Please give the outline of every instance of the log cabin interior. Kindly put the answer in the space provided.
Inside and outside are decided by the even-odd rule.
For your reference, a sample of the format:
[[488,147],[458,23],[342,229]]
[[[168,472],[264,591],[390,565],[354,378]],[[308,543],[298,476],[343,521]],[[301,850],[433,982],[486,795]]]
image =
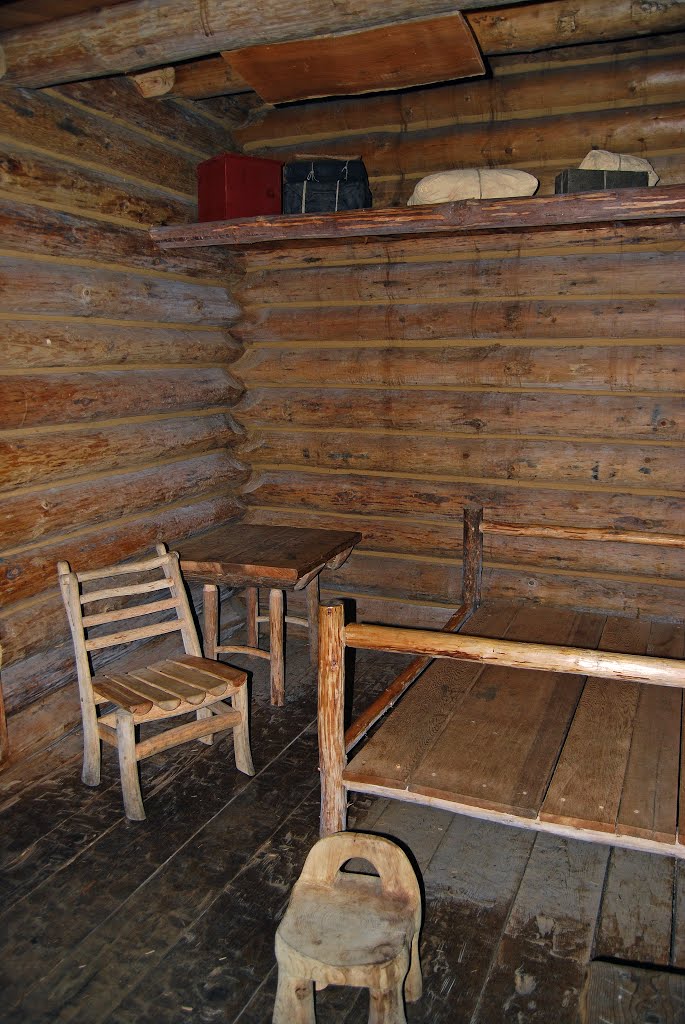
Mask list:
[[[277,987],[274,934],[320,825],[319,759],[324,791],[321,825],[393,836],[411,854],[424,890],[423,997],[406,1005],[409,1022],[685,1021],[685,852],[682,700],[685,614],[683,216],[685,209],[685,6],[681,0],[543,0],[496,5],[488,0],[304,0],[293,6],[261,0],[7,0],[0,4],[0,308],[1,666],[0,734],[2,1021],[146,1022],[271,1021]],[[88,789],[79,778],[83,741],[75,655],[56,570],[59,561],[82,571],[145,557],[163,541],[191,566],[206,534],[250,527],[337,531],[354,540],[299,568],[286,597],[289,616],[284,693],[274,701],[272,588],[272,661],[229,651],[221,659],[249,672],[254,776],[237,771],[232,734],[151,753],[140,765],[146,821],[124,816],[116,749],[104,744],[101,785]],[[196,167],[221,152],[275,160],[363,157],[374,202],[371,210],[198,221]],[[527,171],[540,181],[535,196],[406,206],[418,182],[431,173],[468,168]],[[596,149],[649,160],[657,185],[555,195],[555,179]],[[220,590],[220,649],[255,643],[255,587],[225,575]],[[351,1024],[368,1020],[366,991],[331,987],[317,993],[317,1020]],[[131,658],[166,655],[167,636],[93,654],[96,671],[124,671]],[[317,716],[317,678],[303,626],[314,621],[303,585],[323,602],[318,677],[327,701]],[[187,571],[191,602],[208,644],[206,576]]]

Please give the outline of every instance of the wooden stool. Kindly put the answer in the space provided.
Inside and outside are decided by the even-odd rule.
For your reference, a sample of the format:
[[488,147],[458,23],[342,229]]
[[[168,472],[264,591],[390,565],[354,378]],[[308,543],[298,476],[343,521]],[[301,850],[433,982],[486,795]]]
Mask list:
[[[324,568],[337,569],[343,564],[361,538],[360,533],[293,527],[281,527],[234,522],[216,527],[206,533],[179,543],[182,570],[186,579],[204,583],[203,598],[204,611],[203,638],[205,656],[215,660],[219,655],[236,653],[263,658],[270,662],[272,705],[284,705],[284,623],[288,622],[307,627],[309,632],[311,665],[317,668],[319,575]],[[218,584],[245,589],[247,600],[247,645],[219,644],[219,607]],[[302,590],[306,593],[307,618],[284,615],[284,592]],[[269,614],[260,616],[258,592],[260,587],[269,589]],[[269,622],[269,651],[259,648],[259,624],[263,622]]]
[[[278,929],[274,946],[280,972],[272,1024],[315,1024],[314,983],[318,991],[331,984],[370,988],[369,1024],[406,1024],[403,994],[411,1003],[421,997],[422,983],[418,944],[422,913],[418,881],[408,858],[396,844],[382,837],[350,832],[333,834],[319,841],[309,853],[300,877],[294,887],[286,913]],[[340,871],[341,867],[352,858],[363,858],[375,868],[379,876]]]

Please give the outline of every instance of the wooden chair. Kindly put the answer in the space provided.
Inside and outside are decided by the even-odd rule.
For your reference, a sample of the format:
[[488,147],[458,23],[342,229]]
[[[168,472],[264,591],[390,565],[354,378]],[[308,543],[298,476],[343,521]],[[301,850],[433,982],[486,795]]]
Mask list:
[[[254,774],[249,741],[248,698],[245,673],[228,665],[203,658],[180,570],[178,555],[157,544],[157,556],[142,561],[75,573],[65,561],[58,562],[58,574],[75,648],[84,735],[84,756],[82,780],[91,787],[100,784],[101,739],[118,749],[125,813],[129,819],[142,820],[146,817],[140,790],[137,762],[160,751],[195,738],[212,744],[214,734],[232,727],[237,768],[248,775]],[[106,670],[92,676],[89,654],[95,651],[176,631],[181,633],[185,654],[124,671]],[[136,729],[140,725],[189,713],[196,713],[196,719],[136,741]],[[148,624],[109,629],[109,625],[142,618]],[[113,703],[115,709],[99,715],[99,705]],[[120,585],[117,577],[134,575],[134,581]],[[83,592],[83,585],[98,581],[97,589]],[[147,596],[147,603],[126,604],[129,600],[139,601]],[[84,614],[84,605],[96,607]],[[229,697],[232,707],[222,702]],[[109,578],[110,584],[98,585]]]
[[[421,997],[422,983],[418,944],[422,913],[419,884],[408,858],[394,842],[378,836],[350,832],[334,834],[319,841],[308,856],[276,935],[275,946],[279,972],[273,1024],[315,1024],[313,985],[320,990],[331,984],[370,988],[369,1024],[406,1024],[403,994],[409,1002]],[[339,870],[351,858],[362,858],[376,869],[378,876]]]

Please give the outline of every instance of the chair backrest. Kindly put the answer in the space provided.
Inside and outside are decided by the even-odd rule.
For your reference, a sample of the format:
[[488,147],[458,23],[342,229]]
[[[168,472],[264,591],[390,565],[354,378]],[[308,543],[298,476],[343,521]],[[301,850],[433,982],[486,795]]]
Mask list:
[[[91,672],[89,654],[94,651],[179,631],[187,654],[201,656],[202,652],[181,573],[178,554],[167,550],[165,545],[157,544],[155,556],[144,560],[75,573],[65,561],[58,562],[58,575],[75,649],[79,682],[92,695],[90,688]],[[126,622],[128,628],[108,630],[96,629],[96,635],[89,635],[94,628]],[[102,581],[104,585],[84,590],[83,585]],[[134,581],[120,584],[119,579],[126,576],[136,577]],[[143,625],[131,625],[131,620],[143,620]],[[145,595],[153,600],[140,601]],[[84,606],[96,606],[86,611]]]
[[421,906],[421,894],[416,874],[406,854],[397,844],[382,836],[352,832],[340,832],[323,838],[317,842],[308,855],[297,884],[312,884],[332,887],[342,866],[352,858],[360,858],[367,861],[378,873],[382,891],[392,898],[404,901],[420,922]]

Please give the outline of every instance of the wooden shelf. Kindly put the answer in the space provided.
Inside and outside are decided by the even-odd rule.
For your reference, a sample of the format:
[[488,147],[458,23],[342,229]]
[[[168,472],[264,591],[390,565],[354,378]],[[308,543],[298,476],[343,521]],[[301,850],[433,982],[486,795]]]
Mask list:
[[660,220],[681,217],[685,214],[685,183],[663,187],[608,191],[530,198],[475,200],[392,209],[347,211],[333,214],[274,215],[225,221],[155,227],[150,232],[152,238],[164,249],[219,245],[242,246],[272,242],[287,242],[302,239],[337,239],[462,232],[466,233],[518,229],[542,229],[570,225],[632,220]]

